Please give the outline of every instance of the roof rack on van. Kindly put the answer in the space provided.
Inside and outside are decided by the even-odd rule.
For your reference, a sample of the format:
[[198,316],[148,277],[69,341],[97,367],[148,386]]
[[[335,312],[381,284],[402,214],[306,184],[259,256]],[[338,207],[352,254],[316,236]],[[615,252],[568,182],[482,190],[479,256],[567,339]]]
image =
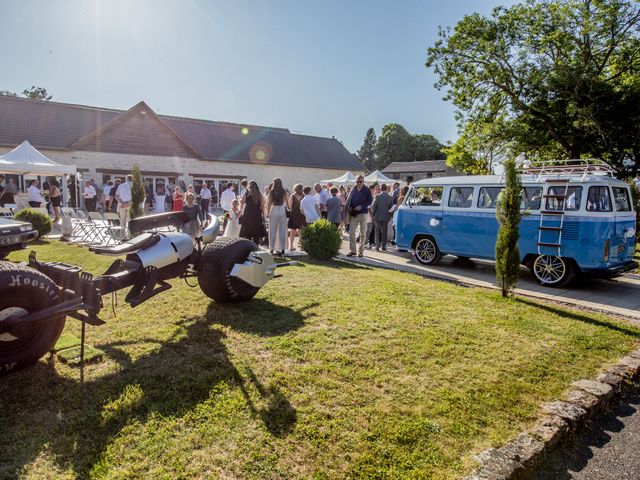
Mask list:
[[583,180],[589,175],[597,174],[611,176],[615,176],[615,171],[611,166],[602,160],[594,159],[570,159],[568,160],[556,160],[542,161],[536,165],[524,166],[521,170],[522,174],[536,175],[538,181],[552,177],[559,177],[580,176]]

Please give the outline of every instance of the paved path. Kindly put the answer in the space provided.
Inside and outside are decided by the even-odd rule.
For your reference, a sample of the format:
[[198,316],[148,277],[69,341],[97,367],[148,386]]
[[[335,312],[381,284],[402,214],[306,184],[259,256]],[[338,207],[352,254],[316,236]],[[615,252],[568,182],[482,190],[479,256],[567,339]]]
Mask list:
[[597,417],[588,430],[578,436],[571,446],[558,450],[551,454],[546,462],[531,476],[531,480],[546,480],[550,479],[565,480],[640,480],[640,461],[639,457],[640,435],[640,390],[628,395],[625,402],[612,409],[610,413]]
[[[527,268],[523,268],[516,293],[523,295],[564,303],[580,307],[599,310],[608,313],[625,316],[640,321],[640,275],[629,274],[610,280],[591,279],[583,280],[564,288],[552,288],[539,286]],[[343,242],[340,258],[346,260],[378,267],[389,268],[455,282],[489,288],[496,288],[494,263],[490,261],[476,260],[461,260],[451,256],[445,256],[437,266],[424,266],[416,262],[410,252],[377,252],[373,250],[365,250],[364,258],[346,257],[349,243]]]

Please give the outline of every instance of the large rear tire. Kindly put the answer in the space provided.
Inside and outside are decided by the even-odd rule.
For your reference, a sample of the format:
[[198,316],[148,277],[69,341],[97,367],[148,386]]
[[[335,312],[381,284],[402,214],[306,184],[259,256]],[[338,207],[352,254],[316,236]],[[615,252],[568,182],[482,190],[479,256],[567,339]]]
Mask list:
[[[26,315],[37,311],[56,303],[58,288],[52,280],[43,274],[31,268],[7,262],[0,262],[0,323],[5,319],[14,315]],[[19,336],[6,332],[0,334],[0,375],[35,363],[53,348],[64,327],[66,318],[65,314],[45,321],[34,323],[24,330]]]
[[201,258],[201,263],[198,269],[198,279],[201,290],[210,298],[219,303],[234,303],[251,300],[260,289],[250,285],[242,280],[230,276],[230,272],[236,263],[244,263],[251,252],[258,250],[258,246],[249,240],[241,238],[218,238],[204,248]]

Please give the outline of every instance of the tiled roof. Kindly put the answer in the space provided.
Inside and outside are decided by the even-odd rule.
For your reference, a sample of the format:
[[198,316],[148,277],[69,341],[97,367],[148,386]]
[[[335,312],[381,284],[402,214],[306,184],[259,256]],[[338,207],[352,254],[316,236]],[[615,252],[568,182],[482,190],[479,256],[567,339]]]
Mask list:
[[407,173],[430,172],[442,172],[447,171],[448,168],[445,160],[426,160],[428,161],[404,162],[392,162],[381,171],[384,173]]
[[[338,169],[364,171],[363,165],[336,139],[294,134],[287,129],[202,120],[164,115],[156,115],[173,133],[201,159],[250,163]],[[122,153],[158,155],[158,147],[150,142],[136,145],[135,151],[125,151],[128,142],[119,142],[113,138],[108,142],[102,142],[99,136],[119,117],[123,118],[132,111],[127,111],[52,102],[35,101],[18,97],[0,96],[0,146],[16,146],[26,139],[37,148],[50,149],[73,150],[73,145],[78,141],[78,149],[88,146],[87,139],[91,140],[91,150],[111,152],[116,144],[115,153]],[[142,102],[135,107],[152,109]],[[112,136],[119,130],[110,130]]]

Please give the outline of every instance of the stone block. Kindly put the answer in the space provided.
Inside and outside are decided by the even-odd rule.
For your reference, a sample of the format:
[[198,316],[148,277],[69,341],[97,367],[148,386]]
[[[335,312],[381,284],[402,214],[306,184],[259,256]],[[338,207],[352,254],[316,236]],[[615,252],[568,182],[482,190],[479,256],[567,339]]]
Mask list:
[[521,434],[517,437],[499,449],[503,453],[506,458],[509,458],[521,464],[526,469],[530,468],[540,461],[545,451],[545,444],[539,440],[528,434]]
[[606,373],[611,373],[619,376],[623,378],[623,380],[628,380],[632,378],[635,374],[634,370],[630,366],[619,364],[617,364],[612,366],[607,369]]
[[553,415],[551,415],[543,419],[530,433],[533,437],[538,439],[545,444],[547,451],[551,450],[565,438],[569,430],[569,424],[563,418]]
[[509,480],[520,474],[524,471],[523,465],[511,458],[509,452],[506,452],[502,449],[489,449],[478,456],[482,458],[482,465],[479,470],[475,475],[478,480]]
[[603,383],[605,383],[611,386],[613,391],[618,392],[622,391],[622,386],[624,379],[623,377],[614,373],[610,372],[605,372],[598,375],[597,380]]
[[640,350],[635,350],[628,355],[635,358],[640,358]]
[[572,385],[578,389],[588,393],[596,397],[602,401],[607,401],[611,399],[613,395],[613,389],[611,385],[599,381],[589,380],[580,380],[572,383]]
[[596,396],[579,389],[575,389],[570,391],[564,398],[565,401],[576,405],[580,407],[586,411],[589,417],[593,416],[598,410],[599,404],[604,403],[604,399],[602,402]]
[[640,372],[640,358],[636,358],[631,356],[626,356],[619,361],[618,364],[627,367],[631,369],[631,373],[632,377],[636,378]]
[[543,406],[544,411],[549,414],[558,416],[567,421],[571,430],[576,430],[578,426],[583,423],[587,416],[587,412],[582,408],[572,403],[561,401],[549,402]]

